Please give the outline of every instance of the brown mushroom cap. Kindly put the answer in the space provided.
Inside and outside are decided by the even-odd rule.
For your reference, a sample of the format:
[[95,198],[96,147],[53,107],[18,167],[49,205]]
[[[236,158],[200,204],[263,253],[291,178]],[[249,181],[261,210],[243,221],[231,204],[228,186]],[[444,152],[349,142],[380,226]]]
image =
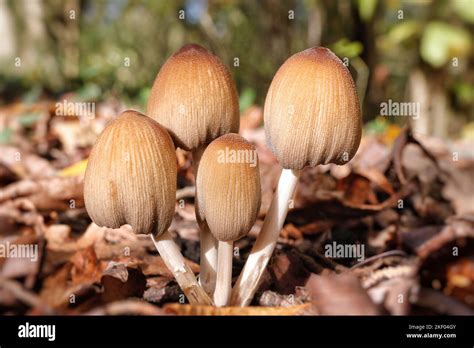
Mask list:
[[221,135],[231,132],[239,132],[239,116],[238,97],[235,85],[228,70],[217,57],[199,45],[189,44],[184,46],[169,58],[158,73],[153,85],[147,107],[147,114],[168,129],[176,145],[187,151],[193,150],[212,141]]
[[210,230],[219,241],[235,241],[248,233],[255,221],[260,207],[261,195],[260,179],[257,152],[253,145],[237,134],[227,134],[215,140],[206,148],[201,160],[196,182],[198,207],[198,218],[208,224]]
[[156,122],[142,114],[134,111],[125,111],[117,118],[109,123],[96,142],[90,155],[85,175],[84,190],[84,196],[86,208],[91,218],[97,225],[112,228],[116,228],[129,223],[137,234],[146,234],[153,233],[159,235],[167,230],[172,220],[175,204],[177,168],[177,162],[174,146],[170,137],[166,130]]
[[264,116],[266,135],[270,147],[284,169],[301,169],[307,165],[313,166],[330,163],[345,164],[353,157],[357,150],[361,139],[362,120],[359,102],[354,82],[348,70],[336,55],[326,48],[320,47],[314,47],[295,54],[284,63],[277,72],[271,84],[265,101]]

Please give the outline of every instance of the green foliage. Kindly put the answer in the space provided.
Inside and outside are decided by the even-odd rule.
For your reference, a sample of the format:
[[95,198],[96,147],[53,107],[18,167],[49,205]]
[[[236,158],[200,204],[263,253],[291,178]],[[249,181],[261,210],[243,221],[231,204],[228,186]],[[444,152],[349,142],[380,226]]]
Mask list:
[[474,23],[474,2],[471,0],[453,0],[453,7],[456,13],[464,20],[469,23]]
[[405,20],[393,26],[390,30],[387,35],[387,39],[390,45],[397,45],[405,42],[408,40],[415,38],[419,34],[422,29],[423,25],[415,20]]
[[87,83],[77,89],[74,96],[76,101],[80,102],[84,102],[91,101],[99,99],[102,93],[101,89],[97,84],[91,83]]
[[471,38],[469,32],[465,29],[456,27],[442,22],[430,22],[425,29],[421,41],[420,52],[423,59],[434,67],[441,67],[454,57],[464,57],[470,52],[471,46]]
[[256,97],[256,93],[254,89],[247,87],[245,88],[244,88],[240,95],[239,100],[239,107],[241,111],[243,111],[252,105],[255,101]]
[[[471,104],[471,106],[474,102],[474,86],[472,83],[464,82],[461,81],[454,84],[454,91],[458,101],[461,104],[467,105]],[[471,116],[474,118],[474,115]]]
[[40,85],[36,84],[24,94],[22,98],[22,102],[27,104],[31,104],[38,101],[42,92],[42,89]]
[[358,0],[357,2],[357,6],[359,13],[359,14],[364,21],[369,21],[373,16],[375,12],[377,5],[378,1],[376,0]]
[[33,125],[41,118],[42,114],[37,112],[28,112],[18,116],[18,120],[21,126],[26,127],[32,126]]
[[0,144],[9,144],[11,140],[13,134],[13,130],[9,128],[5,128],[1,130],[0,131]]
[[338,41],[331,46],[331,48],[334,52],[337,55],[341,57],[353,58],[358,56],[362,53],[363,49],[363,45],[359,42],[355,41],[352,42],[344,38]]
[[[0,51],[0,103],[14,99],[32,103],[44,97],[55,98],[64,93],[73,92],[73,97],[80,101],[99,101],[112,97],[119,98],[124,104],[144,110],[155,76],[166,59],[184,44],[193,42],[202,45],[218,55],[228,67],[237,85],[241,111],[254,104],[263,104],[270,83],[279,66],[292,54],[314,45],[330,47],[338,56],[350,59],[350,70],[354,75],[363,104],[366,119],[370,120],[377,115],[381,100],[406,98],[410,73],[420,69],[434,79],[442,76],[445,93],[449,94],[452,105],[460,113],[472,111],[472,85],[469,81],[472,61],[472,35],[469,31],[474,21],[473,0],[430,1],[372,0],[339,0],[333,1],[311,0],[266,1],[244,0],[189,0],[167,1],[143,0],[73,0],[69,1],[45,0],[40,2],[42,17],[26,10],[35,1],[7,1],[8,14],[12,18],[14,38],[3,35]],[[2,50],[8,40],[13,42],[16,49],[13,56],[7,58]],[[453,69],[449,62],[454,57],[460,58],[459,68]],[[76,8],[76,17],[72,20],[68,17],[70,8]],[[15,67],[13,63],[16,57],[21,57],[22,67]],[[180,10],[184,10],[184,18],[180,18]],[[290,18],[289,11],[293,11],[294,17]]]

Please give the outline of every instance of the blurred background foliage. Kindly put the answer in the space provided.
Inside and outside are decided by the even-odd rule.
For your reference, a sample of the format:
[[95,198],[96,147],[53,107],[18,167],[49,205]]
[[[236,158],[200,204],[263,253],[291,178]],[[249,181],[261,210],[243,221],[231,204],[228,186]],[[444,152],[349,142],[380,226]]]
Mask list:
[[95,101],[117,98],[127,105],[135,106],[143,110],[155,76],[166,59],[184,44],[192,42],[203,45],[219,56],[230,69],[239,89],[241,110],[255,104],[262,105],[269,85],[278,67],[291,55],[308,47],[321,45],[329,47],[349,65],[362,100],[367,128],[375,130],[405,120],[380,118],[380,104],[390,99],[394,101],[418,101],[427,115],[417,126],[421,131],[439,136],[458,135],[465,129],[472,129],[474,109],[473,35],[474,21],[474,0],[422,0],[412,1],[390,0],[286,0],[184,0],[178,1],[156,0],[0,0],[0,104],[37,101],[43,98],[58,98],[65,93],[72,92],[78,100]]

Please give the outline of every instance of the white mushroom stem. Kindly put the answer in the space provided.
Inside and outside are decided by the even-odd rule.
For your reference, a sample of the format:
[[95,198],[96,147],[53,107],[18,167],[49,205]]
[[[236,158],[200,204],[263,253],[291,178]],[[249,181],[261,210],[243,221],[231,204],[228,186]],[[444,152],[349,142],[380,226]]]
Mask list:
[[150,234],[151,238],[160,255],[167,267],[173,274],[178,284],[182,289],[190,304],[197,305],[212,305],[213,303],[211,299],[198,282],[192,270],[185,262],[185,260],[178,246],[174,241],[168,231],[155,238]]
[[219,241],[218,248],[218,254],[217,277],[216,286],[214,296],[214,302],[217,307],[227,306],[229,303],[231,295],[232,269],[233,249],[233,242]]
[[300,173],[300,171],[287,169],[283,169],[279,181],[278,186],[274,195],[260,232],[253,247],[242,271],[232,291],[231,306],[245,306],[249,305],[259,285],[259,282],[275,248],[278,238],[288,212],[290,202],[293,197]]
[[207,293],[211,296],[214,292],[216,284],[218,257],[217,241],[210,231],[206,223],[200,225],[200,270],[199,281],[202,286]]
[[[199,282],[207,293],[212,296],[215,288],[216,280],[217,258],[217,241],[210,231],[206,224],[202,223],[200,226],[200,269]],[[201,146],[192,153],[193,159],[192,157],[194,175],[196,178],[200,161],[206,146]],[[196,200],[195,206],[197,209],[197,202]],[[197,199],[197,193],[195,196]]]

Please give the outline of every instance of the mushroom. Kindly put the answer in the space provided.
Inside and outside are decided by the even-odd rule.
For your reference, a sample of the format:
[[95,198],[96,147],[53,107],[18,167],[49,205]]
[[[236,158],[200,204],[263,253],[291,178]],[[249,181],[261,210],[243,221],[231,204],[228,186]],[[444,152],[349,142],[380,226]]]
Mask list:
[[255,147],[239,135],[235,134],[226,134],[213,141],[207,148],[202,157],[197,177],[197,194],[199,205],[197,213],[199,217],[208,227],[218,241],[217,281],[214,296],[214,302],[216,306],[227,306],[230,299],[232,274],[233,242],[247,234],[255,222],[259,211],[261,200],[261,192],[258,159]]
[[233,289],[231,304],[238,306],[247,306],[253,298],[259,281],[275,247],[280,231],[283,226],[296,186],[301,170],[308,165],[312,167],[322,164],[333,163],[339,165],[345,164],[354,156],[360,143],[362,123],[360,106],[355,86],[349,71],[340,60],[329,49],[321,47],[313,47],[293,55],[280,67],[271,84],[265,101],[264,118],[266,135],[269,146],[283,168],[276,191],[260,232],[242,272]]
[[136,234],[150,234],[163,260],[175,277],[191,304],[212,304],[211,299],[198,283],[192,271],[185,261],[173,239],[167,231],[174,215],[177,171],[177,162],[174,145],[167,131],[156,122],[142,114],[130,110],[125,112],[108,124],[97,140],[90,155],[84,179],[84,198],[87,211],[94,222],[101,227],[117,228],[128,223]]
[[[194,175],[197,176],[200,158],[207,144],[224,134],[239,131],[239,118],[238,97],[235,85],[228,70],[217,57],[199,45],[189,44],[184,46],[169,58],[158,73],[153,85],[147,107],[147,115],[151,117],[167,128],[176,146],[192,152]],[[207,229],[198,219],[200,227],[201,253],[201,268],[199,280],[208,294],[212,294],[215,285],[217,256],[216,247],[216,241]]]

